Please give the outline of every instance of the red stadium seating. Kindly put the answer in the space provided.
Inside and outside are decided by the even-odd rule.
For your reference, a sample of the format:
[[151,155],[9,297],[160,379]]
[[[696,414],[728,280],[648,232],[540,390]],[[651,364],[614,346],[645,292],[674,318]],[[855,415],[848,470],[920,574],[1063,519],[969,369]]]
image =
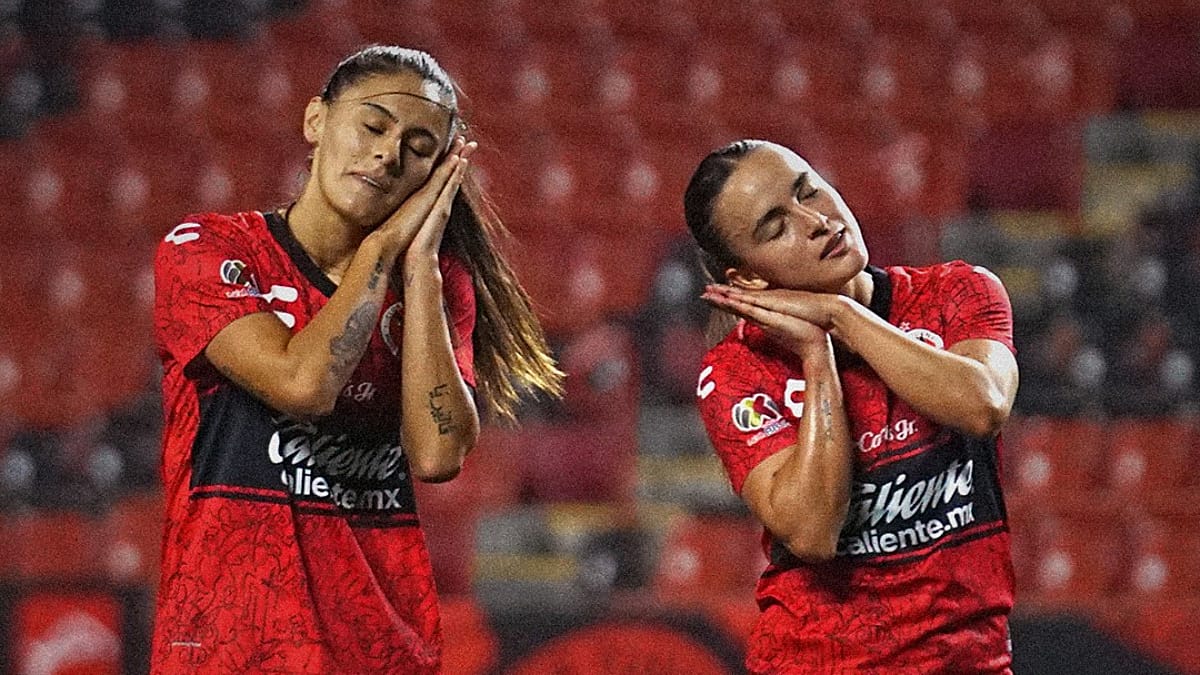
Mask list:
[[109,578],[119,583],[137,582],[152,588],[157,588],[164,528],[164,497],[155,491],[127,496],[113,506],[105,518],[103,529],[105,551],[101,561]]
[[972,143],[969,157],[968,174],[970,178],[970,190],[978,194],[988,207],[998,209],[1055,210],[1074,212],[1080,208],[1083,166],[1082,157],[1082,129],[1076,122],[1050,123],[1021,122],[990,127]]
[[1109,426],[1106,456],[1106,484],[1116,490],[1141,498],[1157,493],[1178,493],[1179,489],[1196,483],[1192,472],[1184,469],[1191,466],[1191,453],[1198,436],[1194,425],[1183,419],[1163,418],[1159,419],[1135,419],[1115,420]]
[[1101,598],[1114,595],[1123,589],[1129,574],[1129,559],[1124,553],[1128,547],[1129,530],[1125,519],[1118,509],[1099,500],[1070,499],[1065,496],[1056,497],[1052,512],[1039,518],[1031,538],[1026,539],[1034,545],[1033,558],[1032,587],[1025,597],[1035,603],[1051,602],[1066,606],[1076,603],[1093,603]]
[[69,511],[46,511],[17,515],[10,531],[15,537],[12,574],[18,579],[26,581],[69,581],[101,578],[103,574],[102,562],[103,540],[96,519],[81,513]]
[[757,580],[767,563],[761,544],[762,528],[754,519],[744,517],[695,515],[678,517],[669,528],[658,561],[652,584],[656,596],[660,601],[676,605],[686,605],[733,594],[749,597]]
[[525,497],[534,502],[605,502],[623,504],[632,501],[636,481],[635,466],[637,447],[635,419],[621,418],[605,422],[564,424],[527,424],[521,433],[524,439],[522,454]]
[[1081,494],[1099,487],[1101,483],[1105,426],[1099,422],[1075,418],[1029,417],[1013,416],[1005,429],[1004,463],[1007,487],[1014,492],[1046,495],[1075,493]]

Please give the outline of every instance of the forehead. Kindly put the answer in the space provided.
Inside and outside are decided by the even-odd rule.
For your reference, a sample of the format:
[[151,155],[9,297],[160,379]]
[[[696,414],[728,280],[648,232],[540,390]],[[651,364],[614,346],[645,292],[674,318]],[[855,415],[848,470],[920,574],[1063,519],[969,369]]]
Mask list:
[[454,101],[434,83],[413,72],[404,73],[371,75],[345,88],[338,96],[337,101],[352,104],[357,108],[367,104],[382,107],[402,121],[408,121],[427,126],[436,131],[443,131],[448,125]]
[[738,161],[715,202],[713,214],[717,225],[728,231],[753,226],[757,219],[783,200],[791,199],[795,178],[801,173],[815,174],[810,165],[801,157],[786,148],[772,144],[756,148]]

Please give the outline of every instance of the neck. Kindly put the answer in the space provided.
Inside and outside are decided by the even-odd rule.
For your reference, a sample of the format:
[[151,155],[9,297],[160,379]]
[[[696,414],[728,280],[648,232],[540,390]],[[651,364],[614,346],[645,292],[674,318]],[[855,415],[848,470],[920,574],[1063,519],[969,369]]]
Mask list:
[[869,306],[872,299],[875,284],[873,276],[865,269],[852,278],[842,289],[840,293],[853,299],[864,306]]
[[305,189],[298,200],[289,208],[285,215],[293,235],[305,251],[322,270],[331,276],[340,276],[340,272],[346,267],[366,235],[365,231],[346,221],[323,200],[311,190]]

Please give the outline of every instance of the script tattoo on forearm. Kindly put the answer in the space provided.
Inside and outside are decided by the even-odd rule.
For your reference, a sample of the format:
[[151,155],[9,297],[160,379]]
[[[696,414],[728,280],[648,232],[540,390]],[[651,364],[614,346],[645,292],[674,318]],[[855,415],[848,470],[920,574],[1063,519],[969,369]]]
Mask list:
[[827,385],[823,383],[820,387],[819,392],[821,399],[821,415],[822,427],[826,440],[831,440],[833,436],[833,416],[832,405],[830,401],[826,396]]
[[379,280],[383,273],[385,268],[382,260],[377,260],[375,264],[371,275],[368,281],[368,290],[374,290],[377,288]]
[[456,427],[453,418],[452,412],[439,404],[440,400],[446,393],[448,385],[443,383],[436,386],[428,392],[430,413],[432,418],[438,427],[439,435],[445,435],[451,433]]
[[378,310],[370,302],[360,305],[348,318],[341,334],[334,338],[330,345],[330,354],[334,358],[330,370],[339,378],[346,375],[355,367],[365,348],[374,326],[374,317]]

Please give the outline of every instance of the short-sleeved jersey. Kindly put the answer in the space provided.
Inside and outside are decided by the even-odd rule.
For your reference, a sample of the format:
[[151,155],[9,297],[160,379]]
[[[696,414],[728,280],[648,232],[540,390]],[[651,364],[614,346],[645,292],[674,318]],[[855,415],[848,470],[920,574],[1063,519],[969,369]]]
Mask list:
[[[935,423],[898,398],[861,358],[838,352],[838,366],[852,438],[856,445],[850,510],[839,539],[836,556],[829,563],[805,564],[764,531],[764,548],[770,560],[755,591],[761,611],[747,655],[747,667],[755,673],[1007,673],[1011,663],[1007,619],[1013,603],[1013,582],[1006,517],[998,482],[998,439],[979,439]],[[806,401],[802,362],[754,326],[742,322],[705,356],[697,390],[702,419],[734,489],[739,493],[749,472],[766,458],[794,444]],[[875,282],[870,309],[915,340],[946,349],[965,339],[991,339],[1012,347],[1011,307],[999,279],[984,269],[957,262],[922,268],[868,268]]]
[[[152,647],[153,672],[256,673],[436,673],[442,652],[436,598],[429,558],[417,517],[407,460],[400,442],[400,361],[402,302],[390,288],[367,349],[328,417],[296,420],[273,409],[220,374],[203,356],[208,342],[232,321],[252,313],[271,312],[294,332],[303,329],[336,290],[277,215],[248,212],[231,216],[208,214],[190,217],[167,235],[156,253],[155,342],[163,364],[164,430],[162,466],[166,504],[163,562]],[[473,386],[471,334],[475,315],[473,283],[462,261],[443,254],[444,301],[460,373]]]

